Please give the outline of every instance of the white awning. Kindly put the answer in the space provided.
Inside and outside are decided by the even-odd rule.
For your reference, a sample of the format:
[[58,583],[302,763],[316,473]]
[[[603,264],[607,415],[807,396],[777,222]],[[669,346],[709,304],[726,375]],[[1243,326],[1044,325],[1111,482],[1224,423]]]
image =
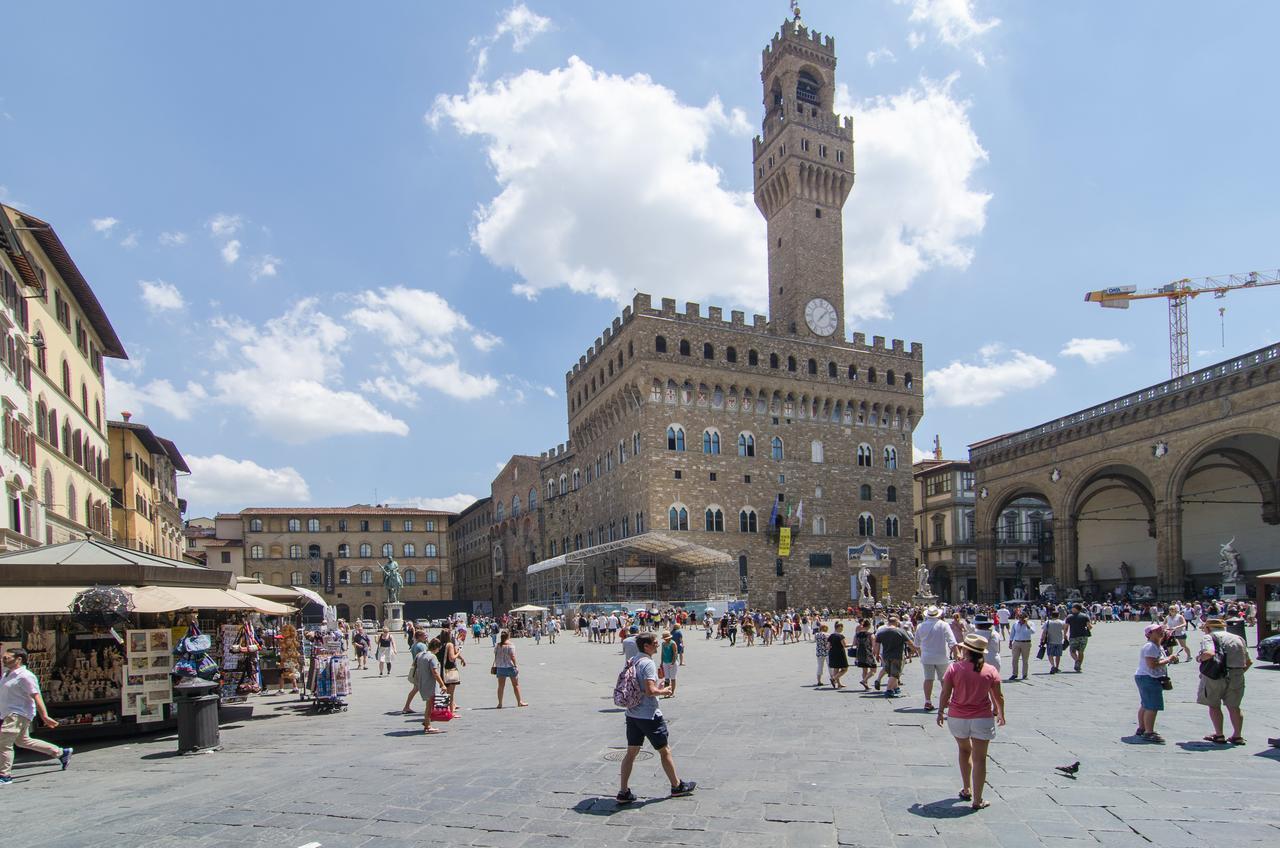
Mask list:
[[36,587],[30,586],[0,586],[0,615],[69,614],[71,604],[77,594],[88,588],[83,586],[68,587],[62,586]]
[[733,563],[735,559],[731,554],[682,540],[676,536],[655,531],[645,533],[571,552],[547,559],[529,566],[526,575],[532,575],[572,563],[584,561],[592,557],[620,551],[642,553],[661,558],[677,564],[692,567],[703,567]]

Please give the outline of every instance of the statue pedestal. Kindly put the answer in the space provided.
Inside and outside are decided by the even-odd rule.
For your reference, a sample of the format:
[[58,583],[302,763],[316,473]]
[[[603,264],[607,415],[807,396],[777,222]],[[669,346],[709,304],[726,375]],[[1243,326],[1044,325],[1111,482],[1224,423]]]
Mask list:
[[924,595],[918,593],[912,596],[912,602],[913,606],[918,606],[925,607],[937,605],[939,598],[934,594]]
[[1230,601],[1238,600],[1240,597],[1238,584],[1232,583],[1224,583],[1221,587],[1219,597],[1221,600]]
[[404,619],[403,614],[404,604],[401,602],[386,602],[384,605],[384,626],[393,633],[404,630]]

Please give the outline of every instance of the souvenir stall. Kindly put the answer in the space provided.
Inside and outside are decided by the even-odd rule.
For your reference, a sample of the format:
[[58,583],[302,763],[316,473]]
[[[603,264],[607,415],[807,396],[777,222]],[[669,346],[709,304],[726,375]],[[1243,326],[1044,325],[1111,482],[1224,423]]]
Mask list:
[[311,631],[303,642],[304,655],[307,669],[306,688],[313,702],[313,710],[319,712],[329,712],[347,709],[347,705],[344,699],[351,694],[351,679],[347,649],[341,633],[333,630]]
[[224,624],[240,626],[250,617],[264,614],[289,617],[295,608],[230,590],[232,574],[89,540],[0,555],[0,644],[27,648],[31,670],[40,679],[46,705],[60,727],[39,730],[38,735],[56,742],[61,739],[119,735],[168,729],[175,715],[172,682],[176,663],[188,659],[177,649],[191,631],[219,632]]

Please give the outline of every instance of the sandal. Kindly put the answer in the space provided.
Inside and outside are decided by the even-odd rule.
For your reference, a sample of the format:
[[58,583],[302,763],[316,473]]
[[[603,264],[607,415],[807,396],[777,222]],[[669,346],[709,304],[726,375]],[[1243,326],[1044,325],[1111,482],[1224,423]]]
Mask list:
[[437,728],[431,727],[424,727],[423,733],[429,735],[440,734],[445,732]]
[[962,789],[959,793],[960,800],[968,801],[972,801],[972,794],[970,790],[966,789]]
[[1231,736],[1227,741],[1232,745],[1238,746],[1246,744],[1246,740],[1240,736]]
[[1143,734],[1143,738],[1150,743],[1161,744],[1165,744],[1165,739],[1159,734],[1153,731]]
[[972,804],[971,809],[975,811],[981,810],[990,807],[990,802],[984,800],[980,802]]
[[1217,745],[1222,745],[1227,744],[1227,740],[1225,736],[1221,734],[1214,735],[1208,735],[1203,737],[1204,741]]

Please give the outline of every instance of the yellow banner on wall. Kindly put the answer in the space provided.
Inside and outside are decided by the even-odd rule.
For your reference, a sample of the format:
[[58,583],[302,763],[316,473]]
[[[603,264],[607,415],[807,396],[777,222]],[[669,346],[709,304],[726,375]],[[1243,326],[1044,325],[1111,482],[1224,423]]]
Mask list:
[[791,529],[784,527],[779,529],[779,533],[778,556],[783,557],[789,557],[791,545]]

